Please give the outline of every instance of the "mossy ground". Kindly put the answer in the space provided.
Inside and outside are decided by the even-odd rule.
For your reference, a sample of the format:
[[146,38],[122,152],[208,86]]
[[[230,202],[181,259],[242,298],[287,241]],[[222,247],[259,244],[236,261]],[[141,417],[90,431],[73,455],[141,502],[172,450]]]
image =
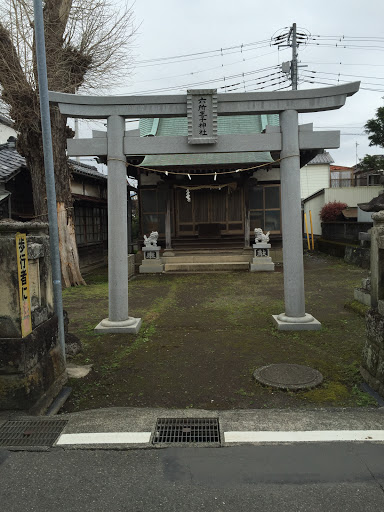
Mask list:
[[[352,301],[354,287],[359,285],[366,271],[329,256],[305,254],[306,309],[322,323],[322,331],[282,332],[274,327],[271,315],[284,312],[283,273],[278,267],[274,273],[250,273],[246,272],[170,275],[139,275],[129,283],[130,315],[143,318],[142,328],[137,335],[116,334],[96,335],[92,330],[100,320],[108,316],[108,289],[106,268],[86,276],[87,286],[64,290],[64,301],[70,320],[70,330],[82,340],[84,351],[73,359],[78,364],[93,364],[93,370],[86,378],[69,381],[74,390],[65,407],[66,412],[100,407],[119,406],[215,409],[375,405],[374,401],[358,389],[361,379],[358,371],[365,334],[364,318],[355,311],[344,307],[346,303]],[[281,362],[307,365],[319,370],[325,376],[321,387],[308,391],[288,392],[264,387],[253,380],[252,375],[256,367]]]

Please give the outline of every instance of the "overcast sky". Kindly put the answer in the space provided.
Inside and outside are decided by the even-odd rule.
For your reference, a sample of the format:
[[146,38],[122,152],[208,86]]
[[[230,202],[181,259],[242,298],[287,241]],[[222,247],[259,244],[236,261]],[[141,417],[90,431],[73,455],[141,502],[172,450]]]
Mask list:
[[[135,43],[135,66],[123,87],[112,89],[117,94],[181,94],[188,88],[217,88],[218,92],[233,91],[275,90],[289,85],[279,74],[279,65],[291,58],[291,48],[278,50],[277,46],[270,46],[271,38],[285,32],[295,21],[300,33],[310,36],[299,48],[299,62],[309,67],[300,69],[300,89],[333,85],[347,81],[361,81],[361,90],[346,102],[346,106],[337,111],[300,115],[300,122],[313,122],[315,129],[339,129],[341,133],[341,149],[329,151],[338,165],[352,165],[356,163],[356,153],[360,159],[367,153],[376,154],[384,152],[381,148],[370,147],[362,128],[366,121],[374,116],[377,108],[383,105],[384,87],[384,35],[383,30],[384,0],[340,0],[313,2],[294,0],[289,2],[272,0],[261,2],[249,0],[137,0],[133,7],[137,24],[141,24]],[[319,84],[310,84],[305,81],[315,81]],[[164,59],[157,62],[153,59]]]

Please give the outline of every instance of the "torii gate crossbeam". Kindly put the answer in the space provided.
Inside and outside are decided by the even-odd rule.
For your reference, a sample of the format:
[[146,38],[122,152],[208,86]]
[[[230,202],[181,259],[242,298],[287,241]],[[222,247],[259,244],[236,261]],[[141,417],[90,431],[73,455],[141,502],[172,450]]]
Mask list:
[[[95,329],[99,332],[119,332],[138,333],[142,319],[129,317],[128,310],[128,279],[126,206],[126,154],[155,154],[260,151],[281,151],[280,175],[281,185],[285,313],[272,316],[280,330],[313,330],[321,328],[321,324],[305,311],[304,278],[301,219],[300,176],[300,149],[339,148],[339,132],[312,132],[310,125],[305,125],[299,131],[298,114],[339,109],[345,104],[346,98],[358,92],[360,83],[356,82],[333,87],[296,91],[216,94],[215,90],[188,91],[189,95],[165,96],[82,96],[50,92],[50,102],[59,105],[61,113],[69,117],[91,119],[107,119],[107,138],[68,140],[68,155],[73,156],[107,155],[108,165],[108,243],[109,265],[109,318],[101,321]],[[211,95],[215,110],[214,115],[240,115],[278,113],[280,117],[280,128],[251,136],[229,135],[209,138],[203,145],[201,136],[194,141],[188,137],[153,137],[142,139],[124,136],[125,118],[188,117],[191,113],[190,95],[204,93]]]

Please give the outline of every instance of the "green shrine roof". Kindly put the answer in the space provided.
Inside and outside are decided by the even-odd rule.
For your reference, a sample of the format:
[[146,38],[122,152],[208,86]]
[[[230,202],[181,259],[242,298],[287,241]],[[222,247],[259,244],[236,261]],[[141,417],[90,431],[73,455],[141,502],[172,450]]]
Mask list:
[[[149,167],[164,167],[185,166],[247,164],[273,162],[273,160],[269,152],[248,152],[244,153],[220,153],[198,154],[166,155],[154,155],[146,156],[141,165]],[[269,115],[250,115],[228,116],[218,116],[218,135],[233,134],[244,134],[261,133],[267,125],[279,126],[279,116],[276,114]],[[157,118],[153,119],[141,119],[139,124],[140,132],[140,136],[188,136],[188,131],[187,118]]]

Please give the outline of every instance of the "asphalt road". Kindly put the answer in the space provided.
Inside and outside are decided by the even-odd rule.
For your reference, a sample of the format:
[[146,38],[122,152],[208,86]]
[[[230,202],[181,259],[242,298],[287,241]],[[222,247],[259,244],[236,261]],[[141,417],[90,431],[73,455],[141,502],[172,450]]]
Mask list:
[[219,512],[266,511],[270,512],[323,511],[338,511],[367,512],[384,510],[384,443],[299,443],[294,445],[287,444],[255,446],[251,445],[219,448],[174,448],[119,451],[109,450],[66,450],[57,448],[44,452],[0,451],[0,510],[7,512],[31,511],[46,512],[76,511],[139,512],[164,511],[170,512],[209,511]]

